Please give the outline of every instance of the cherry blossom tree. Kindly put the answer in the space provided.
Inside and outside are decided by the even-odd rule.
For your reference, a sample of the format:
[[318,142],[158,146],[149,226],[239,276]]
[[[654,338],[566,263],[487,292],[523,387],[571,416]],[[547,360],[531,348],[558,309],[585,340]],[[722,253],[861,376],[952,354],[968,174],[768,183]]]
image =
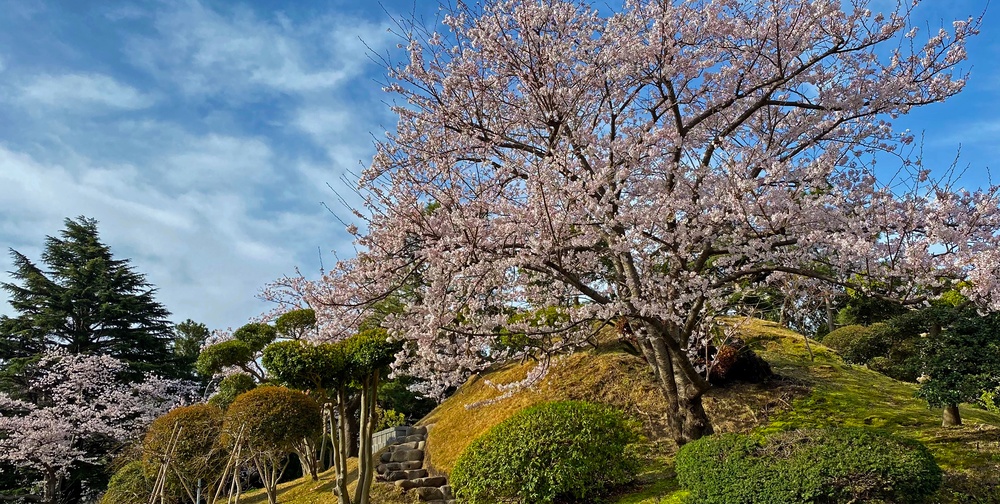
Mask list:
[[[933,295],[935,288],[960,278],[969,298],[996,307],[999,221],[997,187],[969,191],[932,178],[913,153],[911,134],[894,132],[890,121],[916,107],[944,100],[963,89],[965,41],[977,32],[979,20],[971,17],[926,35],[909,19],[919,0],[900,2],[892,13],[872,13],[867,0],[627,0],[617,12],[556,0],[501,0],[447,11],[441,31],[429,32],[416,22],[399,22],[408,60],[390,67],[386,90],[397,98],[393,109],[400,119],[358,181],[364,204],[354,210],[366,229],[349,228],[356,236],[358,256],[340,262],[317,283],[285,278],[278,287],[304,296],[326,332],[345,331],[364,317],[365,308],[408,288],[406,311],[386,323],[408,345],[399,363],[443,390],[504,356],[494,348],[498,329],[529,335],[551,353],[571,348],[596,327],[623,317],[637,330],[642,350],[663,389],[676,442],[683,443],[714,431],[701,403],[709,385],[692,364],[691,354],[708,341],[726,298],[779,274],[803,277],[914,303]],[[533,327],[510,312],[548,306],[562,309],[559,327]]]
[[192,383],[166,379],[148,374],[142,382],[127,384],[120,377],[129,371],[128,364],[108,356],[72,355],[60,349],[43,353],[36,364],[30,367],[28,386],[15,397],[0,392],[0,460],[40,474],[42,481],[41,502],[58,502],[65,479],[79,466],[103,463],[100,458],[106,451],[97,452],[95,447],[103,447],[111,443],[116,445],[138,437],[152,420],[179,404],[195,391]]

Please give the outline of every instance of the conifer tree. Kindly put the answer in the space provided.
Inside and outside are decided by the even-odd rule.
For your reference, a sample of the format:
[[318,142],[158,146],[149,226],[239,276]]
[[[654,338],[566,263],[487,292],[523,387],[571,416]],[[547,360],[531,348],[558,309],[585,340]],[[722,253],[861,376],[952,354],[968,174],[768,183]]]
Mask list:
[[152,371],[169,378],[183,373],[170,348],[172,334],[168,310],[154,298],[156,290],[141,273],[136,272],[128,259],[115,259],[109,246],[100,240],[96,220],[82,216],[75,219],[66,219],[64,229],[56,236],[47,236],[40,266],[17,250],[11,250],[14,265],[13,282],[0,284],[9,293],[9,302],[18,315],[0,320],[0,361],[38,354],[45,350],[62,349],[72,354],[108,355],[125,362],[136,372]]

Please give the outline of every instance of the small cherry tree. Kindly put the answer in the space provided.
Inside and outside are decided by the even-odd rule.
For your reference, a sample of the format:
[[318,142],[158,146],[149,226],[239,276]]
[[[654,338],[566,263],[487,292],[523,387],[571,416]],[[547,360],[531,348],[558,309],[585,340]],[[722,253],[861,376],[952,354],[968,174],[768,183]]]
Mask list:
[[260,476],[270,504],[277,503],[277,484],[287,466],[288,456],[302,438],[316,436],[321,422],[320,406],[312,399],[300,392],[282,387],[260,386],[237,397],[227,410],[222,427],[223,439],[232,450],[240,450],[245,460],[249,460]]
[[[310,343],[299,339],[274,343],[265,349],[262,362],[270,375],[280,382],[297,389],[308,390],[311,395],[329,406],[329,418],[336,474],[335,492],[341,504],[367,504],[374,473],[372,442],[376,420],[375,403],[381,377],[393,359],[399,347],[388,340],[388,335],[384,329],[375,328],[362,331],[351,337],[338,342]],[[348,492],[346,462],[352,437],[349,431],[349,418],[355,414],[350,407],[354,402],[352,395],[360,399],[359,421],[358,480],[353,500]],[[307,439],[297,447],[299,453],[313,453]]]
[[[399,363],[441,392],[502,356],[493,349],[498,328],[533,336],[551,353],[574,347],[595,327],[624,317],[636,329],[641,348],[663,390],[675,440],[681,444],[714,431],[701,403],[709,385],[690,358],[709,339],[726,300],[743,288],[753,288],[778,273],[849,286],[916,303],[949,279],[966,278],[967,294],[978,302],[996,305],[999,219],[997,188],[969,191],[929,179],[926,168],[906,156],[913,136],[895,133],[889,121],[919,106],[942,101],[963,89],[967,75],[957,68],[980,21],[970,18],[924,36],[909,18],[918,1],[900,2],[892,13],[872,13],[869,1],[809,0],[626,0],[617,13],[566,1],[502,0],[477,6],[462,4],[444,15],[442,31],[429,32],[417,23],[400,22],[407,60],[390,66],[385,90],[394,95],[398,123],[358,182],[365,204],[354,210],[367,229],[351,226],[360,252],[312,284],[282,280],[305,294],[327,331],[348,331],[364,318],[365,309],[406,287],[412,290],[404,313],[389,319],[388,328],[408,343]],[[559,327],[543,329],[510,322],[510,309],[560,306],[567,315]],[[896,177],[879,179],[874,165],[895,155],[902,161]]]
[[120,378],[130,370],[126,364],[109,356],[72,355],[59,350],[43,353],[36,364],[29,366],[27,386],[17,398],[0,392],[0,460],[41,474],[41,502],[55,503],[59,499],[63,482],[75,468],[103,463],[100,457],[106,454],[93,452],[95,446],[105,446],[109,443],[119,444],[136,438],[153,419],[181,403],[195,390],[191,383],[148,375],[140,383],[127,383]]

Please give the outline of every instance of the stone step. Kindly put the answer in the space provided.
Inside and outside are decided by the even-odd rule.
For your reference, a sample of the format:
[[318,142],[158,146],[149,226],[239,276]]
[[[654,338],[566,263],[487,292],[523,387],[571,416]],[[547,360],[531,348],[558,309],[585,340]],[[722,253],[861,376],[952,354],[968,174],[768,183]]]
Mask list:
[[420,461],[424,459],[424,451],[421,449],[404,449],[400,450],[396,450],[391,452],[384,452],[380,457],[380,462],[383,463],[397,462]]
[[409,490],[425,488],[432,488],[443,496],[438,498],[444,498],[443,495],[439,488],[447,483],[447,479],[443,476],[433,476],[421,478],[395,481],[396,486],[404,490]]
[[447,496],[442,491],[439,487],[420,487],[412,490],[417,496],[420,501],[426,502],[430,501],[447,500]]
[[398,440],[393,444],[400,443],[421,442],[426,440],[426,435],[422,434],[412,434]]
[[376,468],[376,473],[380,474],[384,474],[395,471],[404,471],[421,469],[423,465],[422,461],[407,461],[403,462],[392,462],[379,464]]
[[415,469],[417,470],[395,471],[389,472],[385,475],[385,479],[389,481],[410,480],[414,480],[427,477],[428,473],[426,469]]
[[389,445],[386,447],[387,451],[395,451],[403,449],[422,449],[422,447],[423,441],[414,441],[410,442],[402,442]]

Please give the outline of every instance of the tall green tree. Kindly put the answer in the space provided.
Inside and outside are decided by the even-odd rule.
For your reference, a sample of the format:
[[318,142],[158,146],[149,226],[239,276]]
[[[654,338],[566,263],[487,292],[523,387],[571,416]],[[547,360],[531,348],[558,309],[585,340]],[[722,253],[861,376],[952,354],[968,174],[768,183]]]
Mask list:
[[56,236],[47,237],[39,265],[17,250],[10,250],[13,261],[12,282],[0,284],[9,295],[9,303],[18,315],[0,319],[0,361],[37,354],[46,349],[62,348],[73,354],[83,353],[109,355],[127,363],[135,371],[152,371],[163,376],[174,377],[185,374],[183,367],[178,365],[171,347],[173,334],[168,310],[155,299],[156,290],[141,273],[136,272],[128,259],[115,259],[110,248],[99,237],[96,220],[82,216],[65,220],[65,228]]
[[210,331],[205,324],[196,322],[190,319],[186,320],[174,326],[173,331],[173,352],[180,365],[193,376],[195,373],[195,366],[202,346],[210,335]]

